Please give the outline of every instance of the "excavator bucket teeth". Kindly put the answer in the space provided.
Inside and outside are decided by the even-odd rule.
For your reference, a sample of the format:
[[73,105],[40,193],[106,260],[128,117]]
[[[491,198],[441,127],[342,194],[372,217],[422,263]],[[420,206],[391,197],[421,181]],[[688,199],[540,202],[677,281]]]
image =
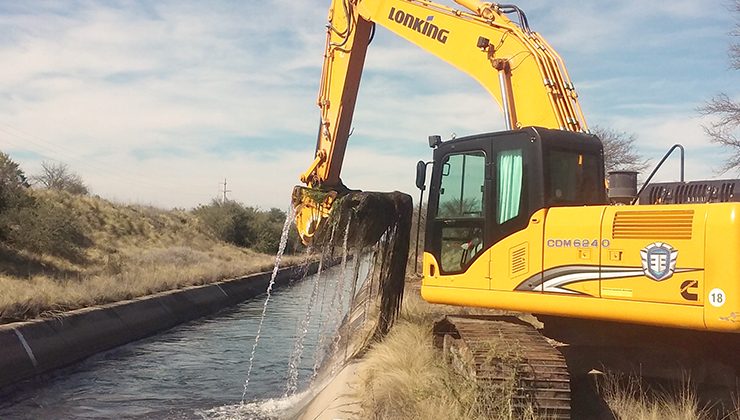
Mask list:
[[301,241],[306,245],[311,243],[315,234],[324,220],[328,217],[337,195],[337,191],[331,191],[327,192],[301,186],[295,186],[292,195],[292,205],[296,216],[295,223]]

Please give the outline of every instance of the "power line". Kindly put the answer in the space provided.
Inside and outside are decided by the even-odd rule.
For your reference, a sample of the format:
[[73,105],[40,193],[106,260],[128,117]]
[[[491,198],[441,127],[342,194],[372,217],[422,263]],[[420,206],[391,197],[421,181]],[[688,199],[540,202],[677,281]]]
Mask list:
[[[12,126],[5,123],[0,124],[6,128],[0,127],[0,132],[6,135],[24,142],[20,144],[6,138],[6,142],[20,149],[34,153],[46,160],[61,162],[58,157],[60,156],[68,162],[75,162],[75,164],[86,168],[98,173],[103,173],[118,179],[122,183],[129,185],[132,181],[136,181],[138,187],[142,187],[152,191],[160,190],[164,187],[171,187],[171,185],[157,184],[150,182],[151,179],[134,175],[128,172],[125,173],[114,170],[109,166],[97,166],[105,164],[93,161],[90,157],[83,158],[78,154],[47,141],[39,137],[24,132]],[[182,192],[181,194],[201,197],[202,194],[191,192]],[[34,145],[41,150],[35,150],[32,148],[28,148],[26,142]]]
[[[31,143],[41,149],[41,154],[37,151],[18,144],[14,143],[17,147],[36,153],[45,159],[60,162],[60,156],[64,159],[65,163],[69,162],[73,162],[78,166],[84,167],[100,173],[105,173],[116,177],[126,182],[131,182],[132,178],[141,180],[141,183],[148,185],[153,188],[161,188],[162,184],[153,184],[148,182],[148,178],[138,177],[129,173],[123,174],[109,165],[99,166],[105,164],[96,162],[88,157],[85,158],[76,153],[70,151],[57,145],[47,142],[37,137],[33,137],[16,129],[19,133],[23,134],[23,136],[10,132],[0,127],[0,131],[6,134],[17,138],[27,143]],[[43,152],[50,152],[54,155],[49,155]]]
[[[122,181],[129,183],[134,179],[143,180],[139,182],[140,185],[147,186],[151,188],[161,188],[163,185],[155,185],[148,182],[139,177],[128,174],[124,175],[114,170],[110,166],[104,167],[100,166],[89,159],[84,159],[78,155],[74,156],[69,152],[57,146],[48,143],[44,145],[33,141],[27,137],[22,137],[16,134],[10,132],[0,127],[0,132],[5,133],[6,135],[14,137],[26,143],[30,143],[38,147],[38,149],[28,148],[26,144],[19,144],[15,142],[6,140],[6,142],[22,150],[26,150],[38,155],[46,160],[65,163],[74,163],[76,167],[84,167],[98,173],[104,173],[117,178]],[[59,160],[60,156],[63,160]]]

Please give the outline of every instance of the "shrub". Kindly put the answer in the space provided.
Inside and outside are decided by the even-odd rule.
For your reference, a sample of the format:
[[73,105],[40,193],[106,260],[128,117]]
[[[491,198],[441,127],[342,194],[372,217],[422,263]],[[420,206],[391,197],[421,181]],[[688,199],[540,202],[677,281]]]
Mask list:
[[[278,249],[286,216],[285,212],[277,208],[273,208],[268,211],[262,212],[258,212],[255,225],[256,237],[252,247],[255,250],[264,253],[276,253]],[[297,240],[297,233],[295,229],[292,225],[286,250],[290,252],[294,251]]]
[[252,208],[243,206],[242,204],[232,201],[221,202],[214,199],[210,204],[197,207],[193,212],[212,232],[215,236],[222,240],[239,246],[248,247],[254,243],[255,239],[254,223],[256,216],[256,211]]
[[34,197],[28,196],[29,200],[21,206],[16,207],[4,214],[4,220],[9,228],[3,241],[12,248],[26,250],[31,252],[59,256],[71,260],[79,260],[82,256],[83,248],[89,245],[89,241],[84,234],[79,218],[72,209],[64,206],[56,201],[53,197],[43,196]]
[[33,200],[27,192],[28,184],[25,175],[16,162],[12,161],[7,154],[0,152],[0,243],[7,240],[14,226],[13,214],[20,209],[25,208],[33,204]]
[[[193,212],[209,229],[215,236],[222,240],[239,246],[251,248],[259,252],[272,254],[277,252],[286,216],[285,212],[277,208],[273,208],[267,211],[261,211],[234,201],[221,202],[214,199],[210,204],[197,207]],[[288,243],[286,247],[286,252],[291,253],[296,250],[298,242],[297,232],[291,227]]]
[[25,173],[20,168],[18,164],[11,159],[7,154],[0,152],[0,187],[4,189],[17,189],[29,187]]

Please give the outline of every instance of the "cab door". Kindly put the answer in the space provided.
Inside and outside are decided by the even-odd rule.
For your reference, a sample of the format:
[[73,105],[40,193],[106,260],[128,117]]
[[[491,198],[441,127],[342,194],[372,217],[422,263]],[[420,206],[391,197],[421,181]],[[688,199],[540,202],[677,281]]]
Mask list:
[[490,262],[491,280],[491,290],[513,291],[523,283],[528,282],[539,284],[538,279],[541,275],[542,259],[542,245],[545,211],[542,207],[541,182],[542,177],[539,139],[526,131],[510,133],[506,136],[497,136],[492,141],[492,163],[491,204],[489,211],[489,241],[492,245]]
[[489,289],[488,254],[485,252],[489,245],[486,239],[487,220],[485,216],[488,203],[487,191],[490,186],[490,157],[489,142],[479,139],[455,145],[451,150],[441,150],[436,158],[429,203],[432,216],[427,240],[428,248],[437,260],[440,275],[430,279],[426,284],[449,287],[481,289]]

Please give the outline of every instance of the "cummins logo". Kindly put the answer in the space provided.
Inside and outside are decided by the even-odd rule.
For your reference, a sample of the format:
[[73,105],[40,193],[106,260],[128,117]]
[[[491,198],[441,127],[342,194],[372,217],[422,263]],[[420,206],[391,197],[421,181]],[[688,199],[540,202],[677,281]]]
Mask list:
[[424,20],[401,10],[396,10],[395,7],[391,7],[388,17],[390,20],[394,21],[420,33],[443,44],[445,44],[448,38],[449,30],[441,29],[437,26],[431,23],[434,17],[435,16],[429,16]]

